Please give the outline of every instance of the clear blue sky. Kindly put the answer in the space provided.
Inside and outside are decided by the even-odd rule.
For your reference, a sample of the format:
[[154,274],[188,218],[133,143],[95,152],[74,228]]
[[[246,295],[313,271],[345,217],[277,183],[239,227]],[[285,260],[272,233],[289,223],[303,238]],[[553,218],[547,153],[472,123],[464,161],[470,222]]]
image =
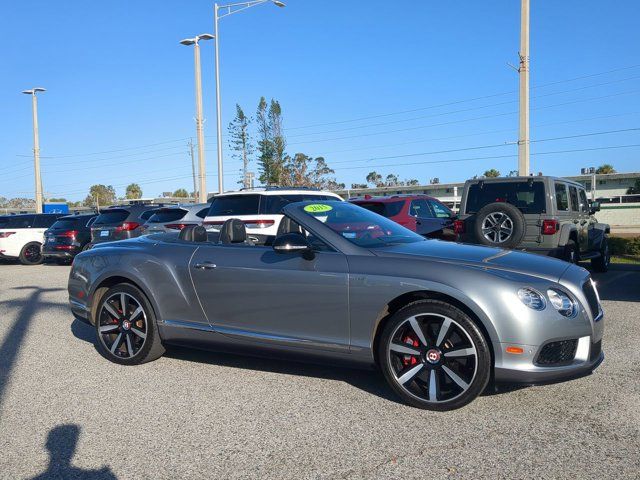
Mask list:
[[[225,132],[237,102],[252,114],[261,95],[279,100],[283,109],[289,151],[325,157],[343,183],[362,182],[370,169],[424,181],[437,176],[442,182],[460,181],[493,167],[504,173],[516,168],[517,117],[517,75],[506,63],[516,64],[519,44],[519,0],[474,1],[316,1],[288,0],[285,10],[267,4],[221,20],[221,73]],[[48,88],[39,101],[44,190],[52,195],[83,199],[92,183],[112,184],[121,196],[127,183],[138,181],[147,197],[180,187],[191,189],[191,168],[185,140],[195,135],[192,49],[179,45],[179,39],[212,30],[212,2],[203,0],[86,2],[70,0],[58,1],[7,2],[0,17],[0,163],[0,196],[33,196],[31,108],[29,98],[19,91],[36,86]],[[531,69],[532,95],[532,141],[640,127],[640,3],[636,0],[609,2],[590,0],[532,0]],[[620,171],[640,171],[640,147],[544,154],[540,153],[640,144],[640,130],[532,143],[532,170],[557,175],[577,174],[581,167],[610,162]],[[202,44],[209,190],[216,190],[215,103],[213,76],[213,44]],[[240,165],[226,151],[225,187],[235,188]],[[433,164],[429,162],[504,156],[510,157]],[[461,150],[485,145],[502,145],[497,147]]]

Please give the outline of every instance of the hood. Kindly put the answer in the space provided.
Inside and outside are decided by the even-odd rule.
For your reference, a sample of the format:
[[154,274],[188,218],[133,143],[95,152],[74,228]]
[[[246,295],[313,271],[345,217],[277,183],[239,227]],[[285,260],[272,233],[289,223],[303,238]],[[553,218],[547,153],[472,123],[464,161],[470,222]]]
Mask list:
[[382,256],[411,257],[419,257],[429,261],[452,263],[460,265],[500,270],[535,276],[557,282],[571,264],[554,258],[524,252],[481,246],[456,243],[437,240],[428,240],[414,243],[394,245],[379,249],[371,250],[375,255]]

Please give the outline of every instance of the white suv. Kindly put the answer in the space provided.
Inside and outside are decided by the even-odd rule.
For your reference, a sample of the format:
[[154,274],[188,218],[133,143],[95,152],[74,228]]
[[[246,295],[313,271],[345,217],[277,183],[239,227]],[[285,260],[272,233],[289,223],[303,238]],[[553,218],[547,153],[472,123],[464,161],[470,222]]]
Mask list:
[[216,195],[212,201],[211,206],[203,224],[209,230],[219,230],[226,220],[234,217],[244,221],[248,235],[275,236],[283,216],[280,212],[284,206],[290,203],[303,201],[344,200],[338,195],[331,192],[317,190],[274,187],[268,187],[259,189],[250,189]]
[[43,259],[41,249],[43,242],[44,232],[55,223],[57,219],[64,215],[56,214],[21,214],[19,215],[11,215],[0,217],[0,259],[14,259],[18,258],[23,265],[35,265],[41,263]]

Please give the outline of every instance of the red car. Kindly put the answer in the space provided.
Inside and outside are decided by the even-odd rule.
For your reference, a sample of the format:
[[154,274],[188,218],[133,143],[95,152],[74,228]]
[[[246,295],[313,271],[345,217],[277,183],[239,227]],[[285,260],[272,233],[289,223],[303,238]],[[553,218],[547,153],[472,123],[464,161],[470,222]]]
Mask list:
[[435,198],[424,195],[399,195],[380,197],[373,197],[366,195],[365,197],[349,199],[350,202],[386,217],[407,228],[426,237],[453,241],[457,238],[453,227],[457,216],[447,207]]

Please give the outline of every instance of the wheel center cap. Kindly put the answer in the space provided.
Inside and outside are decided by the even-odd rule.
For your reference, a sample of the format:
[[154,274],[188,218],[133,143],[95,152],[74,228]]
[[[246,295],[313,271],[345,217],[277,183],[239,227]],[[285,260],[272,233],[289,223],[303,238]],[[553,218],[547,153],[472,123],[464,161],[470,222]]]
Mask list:
[[124,320],[122,323],[122,328],[125,330],[129,330],[131,327],[131,322],[128,320]]
[[426,361],[430,363],[431,364],[436,364],[440,361],[441,357],[441,353],[439,350],[435,349],[431,349],[426,352],[425,357]]

